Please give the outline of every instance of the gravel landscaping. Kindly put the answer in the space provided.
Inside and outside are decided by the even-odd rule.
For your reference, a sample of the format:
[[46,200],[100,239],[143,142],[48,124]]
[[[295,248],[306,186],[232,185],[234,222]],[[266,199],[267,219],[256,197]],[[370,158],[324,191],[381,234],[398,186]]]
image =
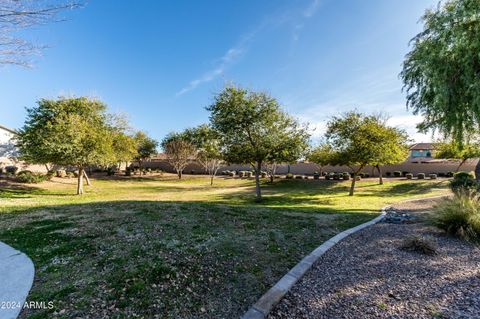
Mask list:
[[[422,222],[429,214],[429,209],[441,199],[406,202],[392,206],[394,219],[405,214],[404,222],[382,222],[352,235],[339,243],[322,256],[313,266],[311,270],[300,280],[270,314],[268,318],[480,318],[480,249],[466,242],[447,236],[441,231]],[[401,248],[406,240],[414,236],[421,237],[435,248],[436,254],[428,255]]]

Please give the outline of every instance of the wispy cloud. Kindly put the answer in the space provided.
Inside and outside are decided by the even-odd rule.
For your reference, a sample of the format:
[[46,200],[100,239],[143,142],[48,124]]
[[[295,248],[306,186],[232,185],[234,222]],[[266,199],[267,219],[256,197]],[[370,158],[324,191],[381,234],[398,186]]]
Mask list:
[[312,0],[309,4],[303,11],[293,14],[289,14],[289,12],[281,12],[274,15],[267,16],[259,25],[250,32],[242,36],[238,44],[228,49],[225,53],[211,69],[207,71],[197,78],[192,80],[184,87],[176,93],[177,97],[185,94],[195,89],[202,84],[210,82],[223,75],[226,70],[248,52],[250,46],[257,34],[268,26],[278,27],[288,22],[293,24],[294,40],[298,39],[298,35],[300,31],[304,26],[302,21],[311,17],[316,13],[323,1],[321,0]]

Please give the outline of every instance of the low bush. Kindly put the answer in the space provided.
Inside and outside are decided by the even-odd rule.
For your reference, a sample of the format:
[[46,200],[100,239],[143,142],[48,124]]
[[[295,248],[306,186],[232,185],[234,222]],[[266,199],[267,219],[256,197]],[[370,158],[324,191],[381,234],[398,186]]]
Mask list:
[[343,180],[350,180],[350,173],[348,172],[344,172],[342,175]]
[[457,195],[463,195],[470,196],[474,195],[479,187],[478,183],[474,178],[473,174],[465,172],[459,172],[454,174],[453,180],[451,180],[449,185],[453,193]]
[[392,173],[391,172],[387,172],[385,173],[386,177],[391,177],[392,175]]
[[287,173],[286,175],[286,179],[293,179],[293,177],[294,177],[292,173]]
[[229,171],[228,175],[231,177],[235,177],[236,176],[236,172],[234,171]]
[[429,173],[429,178],[432,179],[437,179],[437,174],[435,174],[431,173],[430,175]]
[[448,172],[444,175],[447,177],[453,177],[455,173],[456,172]]
[[297,175],[296,174],[295,179],[303,179],[303,176],[301,175]]
[[30,184],[39,183],[47,180],[48,179],[47,175],[45,175],[38,173],[34,173],[30,171],[26,170],[18,173],[16,177],[16,181],[22,183],[26,183]]
[[440,172],[436,174],[438,175],[436,176],[441,177],[446,177],[446,174],[442,172]]
[[253,177],[251,176],[255,174],[251,171],[246,171],[245,176],[248,178]]
[[15,175],[17,173],[18,169],[18,167],[14,166],[10,165],[12,166],[7,166],[5,167],[5,171],[8,175],[9,174]]
[[339,173],[334,173],[333,178],[335,180],[340,180],[342,177],[343,176]]
[[406,173],[406,178],[410,180],[413,179],[413,174],[411,173],[407,174]]
[[463,239],[476,242],[480,242],[480,203],[478,198],[464,195],[459,195],[449,199],[445,200],[435,208],[437,214],[435,220],[436,226],[444,230],[449,234],[459,237]]
[[412,236],[407,238],[403,241],[403,242],[400,248],[403,250],[416,252],[419,253],[426,255],[433,255],[437,254],[437,248],[435,244],[432,240],[425,237],[417,236]]
[[418,173],[417,176],[418,179],[425,179],[425,173]]
[[314,172],[313,177],[316,181],[317,180],[320,178],[320,174],[318,172]]
[[238,174],[238,176],[242,178],[243,177],[245,177],[246,173],[245,171],[239,171]]
[[364,172],[360,172],[359,174],[358,172],[358,177],[359,175],[362,179],[363,178],[365,177],[365,173]]
[[402,172],[400,171],[394,171],[393,174],[394,177],[401,177],[402,176]]
[[262,171],[260,175],[261,175],[261,178],[266,178],[267,176],[267,172]]

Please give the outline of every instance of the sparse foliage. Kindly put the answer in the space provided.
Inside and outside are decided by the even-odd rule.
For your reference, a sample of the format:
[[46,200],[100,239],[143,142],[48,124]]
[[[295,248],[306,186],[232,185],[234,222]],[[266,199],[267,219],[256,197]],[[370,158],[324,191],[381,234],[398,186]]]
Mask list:
[[31,56],[40,53],[44,46],[31,43],[19,34],[24,29],[59,21],[61,20],[60,13],[65,11],[74,9],[81,6],[81,1],[51,0],[2,0],[0,3],[0,65],[4,64],[12,64],[24,66],[31,66]]
[[185,167],[189,164],[190,160],[195,159],[197,150],[194,145],[186,138],[184,134],[176,133],[172,133],[167,135],[162,142],[162,147],[169,163],[171,164],[177,173],[179,179],[181,179]]
[[153,155],[157,153],[158,142],[152,138],[148,136],[145,132],[139,131],[134,135],[134,139],[136,147],[136,154],[135,158],[139,163],[140,167],[142,167],[145,160],[149,158]]
[[213,128],[205,124],[194,128],[188,129],[183,133],[185,137],[196,149],[196,159],[203,167],[210,177],[210,182],[212,186],[214,178],[223,162],[223,159],[221,151],[221,143],[219,135]]

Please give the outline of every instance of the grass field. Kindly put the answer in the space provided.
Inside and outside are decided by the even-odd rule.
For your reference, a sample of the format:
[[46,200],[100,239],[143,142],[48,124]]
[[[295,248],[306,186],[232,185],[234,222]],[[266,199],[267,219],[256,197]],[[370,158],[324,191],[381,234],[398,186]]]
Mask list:
[[408,198],[440,194],[446,191],[446,181],[387,180],[383,186],[372,179],[359,182],[355,197],[348,197],[348,182],[305,180],[281,180],[263,186],[265,201],[259,204],[254,202],[253,179],[218,178],[212,188],[207,177],[187,176],[179,182],[173,174],[160,177],[94,179],[85,196],[74,196],[75,180],[57,179],[31,187],[0,181],[0,240],[26,253],[35,262],[36,278],[28,300],[54,302],[54,310],[25,310],[21,316],[31,318],[139,318],[143,317],[174,318],[234,318],[240,316],[252,303],[305,255],[336,233],[373,218],[382,206]]

